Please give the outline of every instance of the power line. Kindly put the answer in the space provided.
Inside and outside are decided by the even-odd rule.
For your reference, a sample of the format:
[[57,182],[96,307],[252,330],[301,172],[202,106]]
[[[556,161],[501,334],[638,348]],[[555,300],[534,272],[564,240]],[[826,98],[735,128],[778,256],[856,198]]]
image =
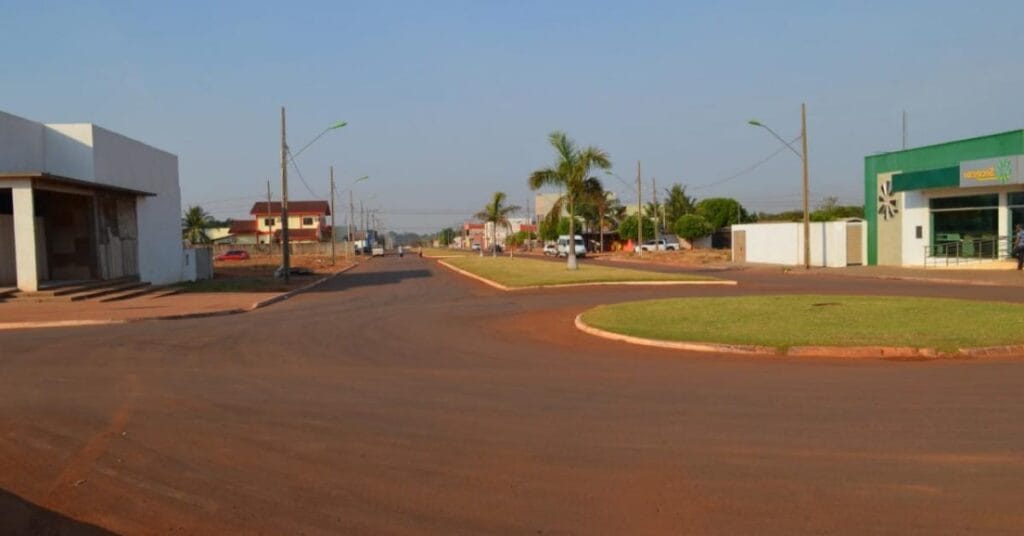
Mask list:
[[295,159],[295,155],[292,155],[289,148],[288,152],[290,156],[289,160],[291,163],[302,183],[310,194],[312,195],[314,199],[321,199],[321,196],[315,193],[305,180],[299,168]]
[[[689,188],[690,191],[698,190],[726,183],[738,178],[756,169],[774,158],[787,149],[791,149],[789,145],[784,145],[766,157],[747,167],[738,172],[720,180],[710,183]],[[793,143],[801,138],[798,136],[788,143]]]

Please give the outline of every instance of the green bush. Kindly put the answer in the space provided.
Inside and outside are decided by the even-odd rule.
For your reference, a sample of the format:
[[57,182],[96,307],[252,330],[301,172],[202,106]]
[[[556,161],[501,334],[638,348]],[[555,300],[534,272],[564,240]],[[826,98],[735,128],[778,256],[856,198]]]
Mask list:
[[684,214],[674,223],[673,229],[678,236],[692,243],[694,241],[700,238],[707,236],[713,232],[714,228],[704,217],[697,214]]
[[[628,240],[636,240],[637,236],[637,218],[635,214],[624,219],[620,224],[618,230],[620,239],[624,242]],[[643,240],[646,241],[654,238],[654,224],[650,218],[643,217]]]

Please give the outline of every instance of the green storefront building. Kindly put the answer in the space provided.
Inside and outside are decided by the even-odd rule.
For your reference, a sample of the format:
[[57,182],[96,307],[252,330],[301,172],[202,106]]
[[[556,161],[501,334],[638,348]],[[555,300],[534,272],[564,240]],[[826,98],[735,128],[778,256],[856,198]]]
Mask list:
[[911,149],[865,157],[865,215],[868,222],[867,259],[870,265],[922,266],[966,262],[980,262],[1007,257],[1013,226],[1019,223],[1024,224],[1024,129]]

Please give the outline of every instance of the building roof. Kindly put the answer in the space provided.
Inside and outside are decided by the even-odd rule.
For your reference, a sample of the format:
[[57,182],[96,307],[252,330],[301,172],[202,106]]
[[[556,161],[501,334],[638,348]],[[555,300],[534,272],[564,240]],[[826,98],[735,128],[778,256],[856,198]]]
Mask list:
[[[288,210],[290,214],[317,214],[330,215],[330,207],[327,201],[314,200],[310,201],[289,201]],[[250,213],[251,215],[258,216],[269,214],[278,216],[281,212],[281,202],[270,202],[268,211],[268,203],[264,201],[254,203]]]
[[228,233],[233,235],[242,234],[253,234],[257,232],[257,223],[252,220],[235,220],[231,222]]

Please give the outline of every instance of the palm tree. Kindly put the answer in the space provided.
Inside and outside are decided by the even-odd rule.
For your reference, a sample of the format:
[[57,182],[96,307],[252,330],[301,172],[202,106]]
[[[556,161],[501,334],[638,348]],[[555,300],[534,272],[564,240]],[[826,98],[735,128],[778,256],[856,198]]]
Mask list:
[[567,268],[574,271],[578,268],[575,250],[575,220],[576,208],[586,194],[586,182],[595,168],[604,169],[611,169],[610,157],[606,151],[593,146],[579,148],[564,132],[556,131],[549,134],[549,142],[556,151],[556,162],[554,166],[536,170],[529,177],[528,182],[531,189],[536,190],[544,186],[554,186],[561,187],[565,193],[553,209],[560,210],[563,202],[569,214],[569,243],[567,249]]
[[186,210],[182,222],[182,232],[183,238],[193,244],[202,244],[209,243],[210,239],[206,233],[206,229],[211,225],[213,218],[199,206],[189,206]]
[[[505,205],[507,197],[504,192],[495,192],[491,202],[486,205],[484,209],[474,215],[474,217],[486,223],[492,223],[492,253],[496,258],[497,248],[496,235],[497,225],[502,225],[507,229],[509,226],[508,215],[521,209],[514,205]],[[481,248],[481,257],[483,254],[483,248]]]
[[695,199],[686,194],[686,187],[678,183],[665,190],[666,196],[666,200],[664,206],[669,225],[672,226],[682,215],[694,212],[695,208]]

